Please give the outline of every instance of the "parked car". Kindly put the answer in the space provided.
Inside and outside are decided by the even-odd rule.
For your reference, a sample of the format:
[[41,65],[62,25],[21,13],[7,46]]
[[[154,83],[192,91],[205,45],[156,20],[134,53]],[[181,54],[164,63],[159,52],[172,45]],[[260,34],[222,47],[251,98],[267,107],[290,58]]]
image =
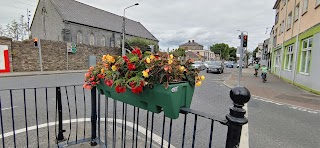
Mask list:
[[213,61],[205,61],[204,64],[206,68],[208,68],[208,64]]
[[213,61],[209,63],[208,66],[207,71],[205,72],[209,73],[213,72],[220,73],[220,74],[224,72],[224,66],[223,62],[219,61]]
[[226,65],[227,68],[234,68],[235,64],[234,66],[235,62],[233,61],[228,61]]
[[201,71],[205,69],[206,69],[206,68],[203,62],[201,61],[195,61],[193,65],[192,63],[193,68],[198,69]]
[[[242,68],[244,68],[245,67],[245,63],[243,62],[242,64]],[[237,68],[239,68],[239,63],[237,63]]]

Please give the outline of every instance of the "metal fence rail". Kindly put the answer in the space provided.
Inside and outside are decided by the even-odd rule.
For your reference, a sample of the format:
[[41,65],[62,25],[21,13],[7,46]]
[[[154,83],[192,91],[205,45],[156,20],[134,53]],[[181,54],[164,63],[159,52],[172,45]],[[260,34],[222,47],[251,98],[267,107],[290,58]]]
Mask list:
[[173,120],[164,116],[163,113],[157,114],[111,99],[97,93],[96,87],[91,90],[84,90],[81,85],[72,85],[68,86],[36,88],[14,89],[0,90],[0,109],[1,145],[3,148],[8,147],[65,147],[78,144],[77,147],[86,147],[93,146],[98,144],[102,147],[110,147],[114,148],[123,147],[130,147],[134,148],[147,147],[221,147],[232,148],[239,145],[242,125],[248,121],[244,116],[245,110],[241,108],[250,98],[250,94],[248,90],[242,87],[235,88],[230,91],[231,98],[234,102],[234,106],[230,108],[230,113],[225,117],[218,117],[191,109],[187,108],[181,108],[180,118]]

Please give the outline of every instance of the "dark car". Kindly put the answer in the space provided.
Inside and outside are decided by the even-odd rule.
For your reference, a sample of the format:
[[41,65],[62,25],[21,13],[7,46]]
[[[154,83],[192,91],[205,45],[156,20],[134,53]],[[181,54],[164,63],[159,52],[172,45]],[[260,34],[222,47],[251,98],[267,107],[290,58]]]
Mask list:
[[224,64],[220,61],[210,61],[212,62],[208,63],[207,73],[215,72],[216,73],[220,73],[220,74],[224,72]]
[[226,63],[226,67],[229,68],[234,68],[234,66],[235,62],[233,61],[229,61]]

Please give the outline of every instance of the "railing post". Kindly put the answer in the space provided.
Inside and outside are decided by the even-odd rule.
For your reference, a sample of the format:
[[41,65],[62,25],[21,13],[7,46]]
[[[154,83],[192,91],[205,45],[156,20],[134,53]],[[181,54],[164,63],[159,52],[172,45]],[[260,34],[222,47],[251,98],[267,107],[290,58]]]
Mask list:
[[57,140],[60,141],[64,140],[64,137],[63,132],[65,132],[65,130],[63,130],[63,125],[62,121],[63,123],[62,118],[63,120],[62,115],[62,108],[61,93],[61,89],[60,87],[56,87],[56,98],[58,110],[58,132],[59,130]]
[[225,117],[228,121],[227,126],[228,124],[228,131],[227,135],[226,148],[238,148],[240,143],[241,134],[242,126],[248,122],[248,119],[244,116],[246,112],[246,111],[243,107],[245,103],[246,103],[250,100],[251,96],[251,95],[248,89],[242,86],[238,86],[230,90],[230,96],[233,102],[234,107],[230,107],[230,113]]
[[97,102],[96,91],[96,87],[93,87],[91,90],[91,143],[90,141],[91,146],[96,146],[97,144],[96,139],[97,135],[96,137],[97,127],[97,109],[96,104],[97,104],[96,100]]

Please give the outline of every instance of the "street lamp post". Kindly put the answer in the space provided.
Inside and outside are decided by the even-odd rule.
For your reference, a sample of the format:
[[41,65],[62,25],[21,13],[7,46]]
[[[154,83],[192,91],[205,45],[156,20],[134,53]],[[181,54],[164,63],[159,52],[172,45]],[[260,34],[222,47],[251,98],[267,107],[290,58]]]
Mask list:
[[125,8],[123,14],[123,23],[122,38],[122,55],[123,57],[126,53],[125,46],[124,48],[125,40],[125,10],[134,6],[136,6],[140,4],[138,3],[135,4]]

